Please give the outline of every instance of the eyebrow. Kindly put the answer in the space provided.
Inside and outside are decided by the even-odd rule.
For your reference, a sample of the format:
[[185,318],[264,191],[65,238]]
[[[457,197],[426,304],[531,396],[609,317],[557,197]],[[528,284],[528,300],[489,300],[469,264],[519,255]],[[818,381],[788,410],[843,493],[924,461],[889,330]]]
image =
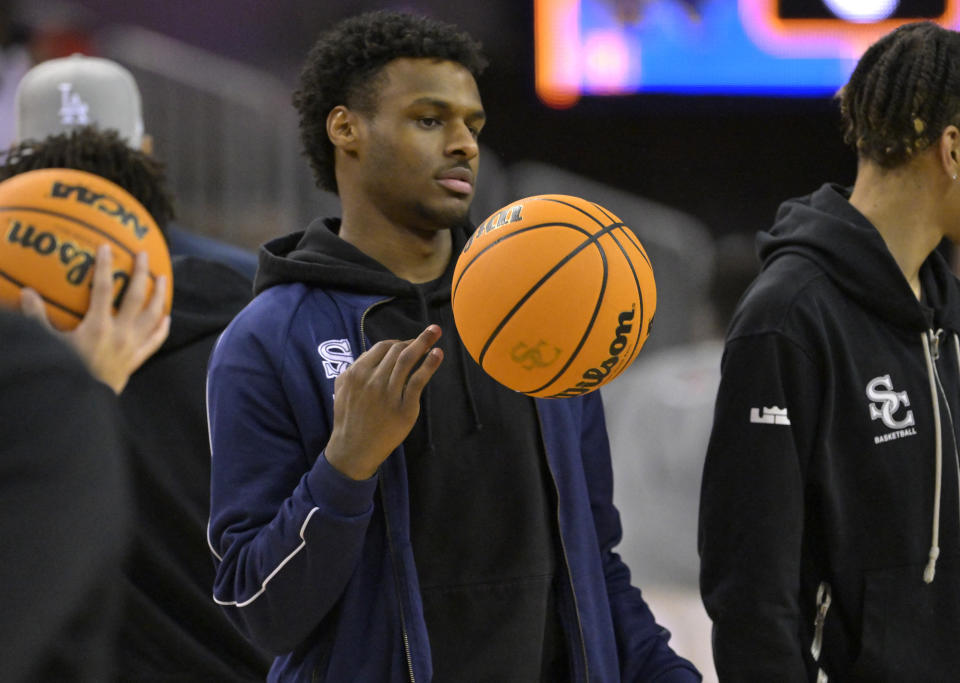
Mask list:
[[[424,106],[430,106],[448,112],[452,109],[450,103],[444,100],[428,97],[424,97],[414,100],[409,107]],[[482,109],[477,109],[467,114],[466,119],[471,120],[479,120],[486,121],[485,111]]]

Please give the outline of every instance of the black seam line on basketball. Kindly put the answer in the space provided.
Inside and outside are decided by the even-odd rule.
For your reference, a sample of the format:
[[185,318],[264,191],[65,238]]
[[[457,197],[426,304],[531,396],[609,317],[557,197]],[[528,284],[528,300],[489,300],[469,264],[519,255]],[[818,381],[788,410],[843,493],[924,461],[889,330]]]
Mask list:
[[[590,333],[598,315],[605,289],[608,271],[605,251],[601,247],[599,250],[604,263],[604,282],[590,323],[579,344],[564,366],[547,384],[525,393],[534,393],[539,392],[553,384],[567,369],[577,356]],[[640,303],[641,326],[643,318],[643,297],[635,270],[631,260],[626,254],[622,246],[616,238],[612,231],[617,228],[629,232],[629,227],[622,223],[614,223],[597,235],[607,232],[620,249],[629,264],[634,277]],[[636,353],[640,335],[638,334],[632,354]],[[620,373],[616,372],[611,379]]]
[[[577,229],[585,234],[593,234],[574,224],[555,222],[546,222],[516,230],[500,237],[477,253],[460,274],[456,281],[452,283],[451,305],[453,303],[458,285],[463,276],[469,268],[485,251],[509,236],[522,233],[535,228],[547,226],[563,226]],[[535,196],[528,199],[539,201],[547,201],[560,204],[577,211],[588,217],[599,226],[604,227],[604,223],[591,214],[580,207],[569,202],[552,197]],[[601,210],[607,218],[614,218],[597,204],[590,202],[593,206]]]
[[595,307],[590,320],[576,347],[559,371],[545,384],[540,387],[523,392],[526,393],[534,393],[542,390],[553,383],[566,371],[576,358],[589,335],[597,319],[605,291],[608,278],[608,266],[604,250],[599,246],[598,241],[601,237],[622,224],[613,224],[596,233],[593,233],[589,239],[583,243],[556,265],[533,287],[496,328],[484,348],[480,358],[485,354],[490,345],[512,316],[535,291],[555,272],[561,268],[590,244],[597,246],[603,266],[603,278]]
[[[626,369],[639,352],[639,347],[643,334],[644,298],[632,260],[627,256],[623,247],[615,235],[611,233],[610,236],[614,241],[625,257],[633,275],[640,304],[640,323],[641,327],[635,339],[634,346],[629,354],[623,354],[615,369],[611,370],[604,380],[604,384],[614,379]],[[621,231],[628,236],[628,242],[638,247],[631,238],[636,238],[627,225],[619,224]],[[546,398],[555,398],[569,390],[569,386],[561,391]]]
[[[535,197],[539,201],[548,201],[564,205],[577,211],[583,214],[592,220],[598,225],[602,227],[605,227],[603,222],[582,208],[569,202],[552,197]],[[592,205],[598,208],[598,205],[591,202]]]
[[[591,237],[583,242],[543,276],[505,316],[490,335],[479,356],[478,363],[482,368],[485,355],[490,346],[512,317],[522,306],[554,273],[591,244],[598,246],[598,239],[617,227],[626,227],[621,222],[607,226],[595,233],[590,233],[584,229],[574,225],[567,225]],[[554,381],[566,370],[576,357],[586,340],[591,330],[599,311],[599,304],[605,292],[607,277],[607,270],[606,255],[601,247],[599,251],[604,266],[602,283],[597,306],[583,336],[572,354],[556,376],[548,383],[537,389],[530,390],[531,392],[540,391]],[[548,223],[547,225],[566,225],[558,223]]]
[[[70,215],[44,209],[26,206],[5,206],[0,208],[0,212],[7,211],[21,211],[37,213],[48,215],[77,223],[97,233],[111,241],[119,248],[126,252],[131,258],[135,260],[135,252],[119,241],[108,233],[85,221]],[[148,272],[149,277],[155,281],[156,277],[153,273]]]
[[653,266],[649,259],[649,258],[638,237],[628,226],[624,225],[625,229],[624,231],[627,236],[629,241],[636,247],[644,260],[653,272]]
[[[632,261],[623,246],[615,235],[611,233],[611,237],[617,245],[629,265],[635,283],[639,305],[639,315],[640,327],[635,338],[634,346],[629,354],[624,354],[618,364],[619,368],[615,370],[611,370],[611,380],[620,374],[632,361],[638,351],[638,347],[643,336],[644,308],[645,303],[638,276]],[[630,241],[629,236],[630,232],[628,228],[625,228],[621,231],[628,234],[627,241]]]
[[652,269],[652,265],[649,260],[648,256],[639,241],[639,239],[628,226],[602,206],[593,202],[590,203],[605,216],[608,220],[615,221],[624,228],[624,231],[633,245],[637,248],[647,265]]
[[482,366],[485,355],[490,345],[505,325],[533,293],[557,270],[593,241],[593,237],[604,233],[591,233],[587,230],[575,224],[550,222],[539,224],[516,230],[501,237],[485,247],[474,257],[461,274],[461,279],[469,267],[479,260],[480,255],[500,242],[518,234],[542,227],[555,226],[568,227],[589,237],[574,250],[570,252],[538,281],[514,306],[494,329],[477,358],[478,364]]
[[[83,314],[67,307],[40,294],[41,298],[50,305],[64,312],[72,315],[79,319],[83,319]],[[29,286],[1,270],[0,271],[0,276],[20,288],[28,287]]]
[[456,281],[452,283],[451,290],[451,306],[455,298],[455,294],[460,282],[466,273],[473,264],[478,261],[481,255],[501,242],[515,235],[521,234],[538,228],[551,226],[568,227],[588,236],[592,234],[587,230],[575,224],[568,223],[546,222],[518,229],[499,237],[476,253],[473,258],[464,268],[460,273]]
[[[633,231],[626,224],[621,223],[624,229],[623,232],[628,236],[628,240],[635,246],[648,266],[652,269],[652,265],[649,260],[648,256],[640,243],[639,239]],[[594,203],[593,205],[608,219],[612,221],[619,221],[619,219],[602,206]]]
[[609,234],[612,229],[621,226],[613,224],[595,234],[596,239],[590,240],[598,249],[603,265],[603,277],[601,286],[591,318],[578,344],[563,366],[546,384],[531,390],[524,392],[533,394],[541,391],[555,383],[558,378],[562,376],[577,357],[584,344],[592,331],[602,305],[608,280],[609,269],[605,250],[599,244],[598,239],[605,234]]

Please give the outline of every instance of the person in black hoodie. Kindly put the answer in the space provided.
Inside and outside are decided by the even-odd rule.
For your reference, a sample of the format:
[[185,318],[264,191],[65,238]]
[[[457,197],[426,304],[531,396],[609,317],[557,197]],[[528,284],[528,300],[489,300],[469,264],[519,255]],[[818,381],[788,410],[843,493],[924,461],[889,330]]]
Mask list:
[[773,228],[757,237],[763,269],[739,304],[726,338],[721,383],[702,481],[699,540],[702,599],[713,622],[714,660],[721,681],[955,681],[960,659],[954,640],[960,620],[960,465],[957,448],[960,413],[960,293],[956,279],[936,248],[943,238],[960,238],[960,35],[931,23],[913,23],[887,34],[865,52],[839,97],[846,141],[856,149],[859,161],[853,188],[827,184],[808,196],[783,203]]
[[[167,340],[121,385],[115,387],[130,448],[128,466],[132,474],[135,520],[132,548],[123,569],[123,608],[116,676],[121,681],[263,681],[269,659],[243,637],[208,599],[214,573],[204,537],[209,507],[209,456],[204,391],[207,360],[217,336],[251,297],[251,282],[223,263],[189,256],[173,257],[173,303]],[[11,147],[0,170],[0,180],[37,168],[64,167],[95,173],[125,188],[149,211],[162,231],[175,212],[165,182],[162,164],[130,146],[114,131],[86,127]]]
[[17,312],[0,309],[0,509],[0,537],[4,546],[0,567],[0,655],[4,682],[19,683],[42,681],[104,681],[115,671],[115,640],[120,617],[119,566],[130,539],[132,515],[125,450],[116,398],[105,383],[94,380],[81,356],[38,323]]

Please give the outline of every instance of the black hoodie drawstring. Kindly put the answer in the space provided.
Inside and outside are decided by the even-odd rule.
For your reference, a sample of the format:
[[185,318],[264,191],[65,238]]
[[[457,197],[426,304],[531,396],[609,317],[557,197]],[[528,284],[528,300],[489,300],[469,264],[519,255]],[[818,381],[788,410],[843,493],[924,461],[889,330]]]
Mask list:
[[[422,396],[421,405],[428,455],[431,456],[435,455],[435,448],[432,434],[431,421],[431,415],[429,407],[430,403],[430,383],[425,386]],[[423,293],[419,287],[413,287],[418,301],[420,312],[420,317],[424,325],[429,325],[429,313],[426,300]]]
[[475,429],[478,433],[483,430],[483,425],[481,421],[476,402],[469,379],[467,369],[468,360],[463,353],[463,344],[457,344],[457,351],[460,356],[460,362],[461,374],[468,401],[473,416]]
[[[467,371],[467,358],[465,357],[462,343],[455,343],[454,348],[459,357],[458,362],[460,369],[463,386],[473,419],[476,432],[482,431],[483,427],[480,417],[476,401]],[[428,452],[431,455],[435,454],[435,450],[431,427],[432,421],[429,407],[430,383],[425,387],[421,404]],[[425,295],[420,287],[414,287],[419,305],[421,319],[424,325],[430,324],[428,307]]]

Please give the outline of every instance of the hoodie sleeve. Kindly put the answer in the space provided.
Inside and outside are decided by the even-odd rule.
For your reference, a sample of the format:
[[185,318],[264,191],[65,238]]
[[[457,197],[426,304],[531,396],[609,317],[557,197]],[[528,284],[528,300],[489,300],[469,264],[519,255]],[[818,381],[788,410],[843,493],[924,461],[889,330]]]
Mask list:
[[699,545],[701,557],[701,595],[713,625],[713,651],[718,675],[722,681],[807,681],[799,633],[814,626],[802,622],[799,602],[801,547],[803,533],[805,477],[821,394],[818,365],[806,351],[783,334],[770,332],[731,339],[725,349],[712,433],[708,448],[701,490]]
[[601,398],[598,392],[585,397],[581,446],[584,468],[601,556],[616,639],[622,681],[654,681],[658,683],[697,683],[702,679],[693,664],[677,655],[667,644],[671,633],[657,623],[640,590],[631,585],[630,570],[613,549],[621,541],[622,531],[619,513],[613,504],[613,472]]
[[357,482],[337,472],[320,453],[308,452],[300,427],[305,415],[315,424],[329,424],[332,414],[332,380],[327,388],[315,386],[309,372],[292,360],[284,367],[283,349],[290,332],[278,321],[255,318],[233,322],[214,349],[209,370],[207,396],[212,457],[211,470],[211,515],[208,534],[216,565],[214,597],[238,628],[256,643],[277,654],[288,652],[301,643],[329,612],[342,593],[358,561],[373,508],[376,478]]

